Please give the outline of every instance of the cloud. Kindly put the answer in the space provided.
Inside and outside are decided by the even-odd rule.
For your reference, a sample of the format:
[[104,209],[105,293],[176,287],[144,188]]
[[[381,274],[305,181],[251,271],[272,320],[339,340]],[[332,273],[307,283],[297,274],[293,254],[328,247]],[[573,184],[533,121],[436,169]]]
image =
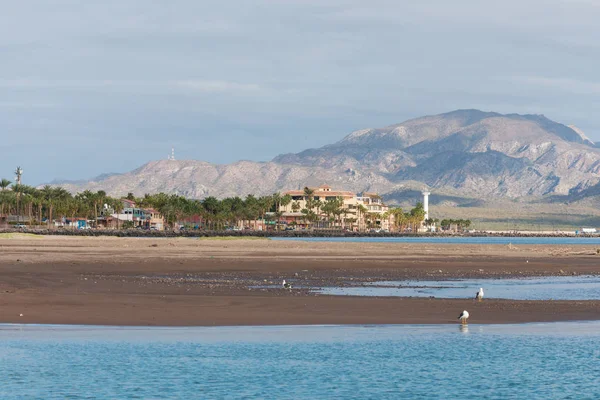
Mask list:
[[170,92],[181,89],[186,89],[192,92],[201,93],[229,93],[231,94],[249,92],[256,93],[266,90],[259,85],[254,83],[242,83],[219,80],[199,80],[195,79],[187,80],[174,80],[154,81],[132,80],[51,80],[29,79],[14,79],[12,80],[0,80],[0,88],[25,89],[62,89],[85,90],[93,90],[97,89],[106,90],[116,89],[133,91],[149,88],[165,92]]
[[184,81],[177,81],[173,82],[174,86],[187,89],[198,92],[211,93],[219,93],[250,92],[254,93],[262,91],[263,89],[260,85],[252,83],[241,83],[225,81],[197,80],[186,80]]
[[[542,113],[553,119],[576,124],[597,141],[600,137],[596,98],[600,92],[596,68],[600,63],[600,2],[593,0],[508,0],[496,3],[477,0],[371,0],[274,0],[203,2],[184,0],[165,2],[108,0],[101,2],[31,0],[3,6],[0,28],[0,122],[10,144],[18,135],[43,144],[43,151],[32,150],[29,174],[39,171],[39,182],[70,173],[47,169],[49,153],[77,150],[67,137],[86,137],[100,148],[123,137],[141,135],[134,153],[117,145],[103,154],[105,161],[90,161],[77,168],[82,178],[104,172],[105,166],[124,161],[139,165],[155,156],[148,142],[163,137],[190,152],[188,157],[226,163],[240,158],[269,159],[281,152],[288,152],[332,142],[353,130],[394,124],[409,118],[461,108],[480,108],[499,112]],[[16,162],[0,156],[0,172]],[[233,142],[224,151],[222,143],[229,140]]]
[[565,77],[558,78],[539,76],[519,76],[515,77],[511,77],[503,78],[503,80],[511,82],[544,88],[553,89],[572,94],[587,95],[595,95],[600,94],[600,82],[587,81]]

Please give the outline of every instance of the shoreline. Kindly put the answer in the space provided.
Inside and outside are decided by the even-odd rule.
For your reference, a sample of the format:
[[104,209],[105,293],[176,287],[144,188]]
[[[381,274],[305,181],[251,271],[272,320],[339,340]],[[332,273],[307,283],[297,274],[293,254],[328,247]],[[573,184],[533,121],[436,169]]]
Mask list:
[[[600,300],[539,301],[486,299],[480,303],[470,299],[340,296],[319,295],[304,289],[285,290],[278,288],[283,278],[300,287],[355,286],[374,281],[397,280],[441,280],[465,278],[494,278],[548,276],[600,275],[599,256],[592,253],[596,246],[566,245],[472,245],[417,243],[347,243],[253,240],[162,240],[146,239],[43,236],[34,238],[0,239],[0,323],[25,323],[124,326],[245,326],[436,324],[458,324],[457,316],[465,308],[471,313],[470,324],[508,324],[513,323],[600,320]],[[275,288],[252,288],[267,285]]]
[[314,238],[451,238],[491,238],[495,237],[504,238],[600,238],[600,233],[595,233],[555,232],[497,232],[493,231],[471,232],[432,232],[410,233],[388,232],[349,232],[322,230],[292,231],[206,231],[202,230],[180,231],[158,231],[134,229],[126,230],[91,229],[79,230],[72,230],[67,228],[54,230],[44,229],[0,229],[0,234],[28,234],[44,236],[79,237],[110,237],[133,238],[223,238],[287,238],[291,239]]
[[[295,325],[291,324],[283,325],[147,325],[106,325],[84,324],[34,323],[12,323],[0,322],[0,332],[9,328],[30,329],[41,328],[38,330],[58,330],[62,329],[69,330],[132,330],[136,331],[148,329],[155,330],[186,330],[205,329],[210,330],[224,328],[254,329],[269,328],[278,328],[286,330],[297,328],[333,328],[337,327],[346,328],[370,328],[374,327],[391,328],[438,328],[445,329],[456,324],[445,323],[433,324],[435,323],[413,324],[402,323],[396,324],[301,324]],[[538,321],[510,323],[469,323],[465,325],[457,324],[460,327],[491,327],[504,328],[512,326],[529,327],[547,326],[548,324],[555,325],[584,324],[597,325],[600,320],[561,320],[559,321]]]

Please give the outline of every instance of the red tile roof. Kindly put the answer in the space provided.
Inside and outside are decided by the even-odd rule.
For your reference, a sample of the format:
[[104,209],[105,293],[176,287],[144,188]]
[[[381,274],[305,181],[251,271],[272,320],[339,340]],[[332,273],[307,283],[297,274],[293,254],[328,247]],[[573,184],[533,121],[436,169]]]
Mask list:
[[[325,196],[330,197],[354,197],[355,195],[354,193],[347,191],[321,191],[315,190],[313,196],[321,197]],[[304,190],[291,190],[293,191],[288,191],[284,193],[284,195],[297,196],[304,196]]]

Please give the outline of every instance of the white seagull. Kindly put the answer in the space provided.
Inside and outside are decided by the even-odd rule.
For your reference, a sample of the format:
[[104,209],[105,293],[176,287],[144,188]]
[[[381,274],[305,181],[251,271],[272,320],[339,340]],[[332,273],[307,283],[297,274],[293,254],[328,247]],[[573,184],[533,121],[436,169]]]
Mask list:
[[285,289],[292,289],[292,285],[289,283],[287,283],[285,279],[284,279],[282,283],[282,287]]
[[484,296],[484,293],[483,288],[480,288],[478,292],[476,294],[475,298],[479,301],[481,301]]
[[467,320],[469,318],[469,314],[468,311],[464,310],[459,316],[458,318],[464,326],[465,324],[466,326]]

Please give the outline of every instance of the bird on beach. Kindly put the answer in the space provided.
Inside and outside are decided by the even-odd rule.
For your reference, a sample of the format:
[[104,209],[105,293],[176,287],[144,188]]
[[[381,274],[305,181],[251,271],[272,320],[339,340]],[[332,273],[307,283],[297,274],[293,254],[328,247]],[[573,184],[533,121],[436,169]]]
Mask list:
[[285,278],[282,283],[282,287],[285,289],[292,289],[292,285],[290,283],[286,282]]
[[467,321],[468,317],[469,319],[469,315],[468,311],[464,310],[459,316],[458,318],[461,322],[461,324],[466,325]]
[[481,301],[484,296],[484,293],[483,288],[479,288],[479,290],[476,294],[475,298],[479,301]]

